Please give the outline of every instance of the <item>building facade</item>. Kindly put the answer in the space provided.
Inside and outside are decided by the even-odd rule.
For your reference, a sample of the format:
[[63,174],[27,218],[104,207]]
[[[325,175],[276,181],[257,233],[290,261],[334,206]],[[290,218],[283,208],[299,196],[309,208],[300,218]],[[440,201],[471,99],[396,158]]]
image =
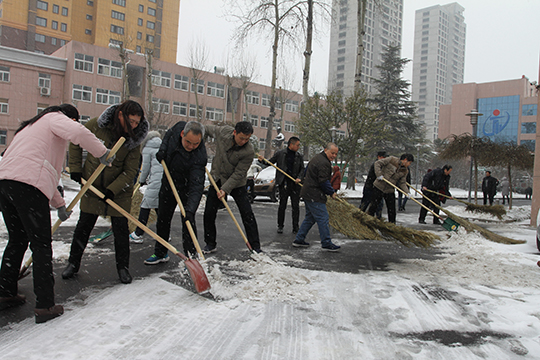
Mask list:
[[[0,46],[0,153],[8,146],[21,122],[34,116],[44,107],[65,103],[73,103],[78,109],[83,121],[98,116],[109,106],[120,102],[125,95],[123,70],[118,49],[97,46],[82,42],[72,41],[49,56],[27,51]],[[182,120],[187,121],[199,119],[203,124],[227,122],[250,121],[254,127],[254,134],[259,140],[259,148],[264,151],[269,119],[270,99],[270,87],[212,72],[199,72],[198,79],[193,79],[191,68],[154,59],[149,69],[146,55],[135,53],[127,53],[128,90],[131,99],[140,103],[147,110],[153,110],[152,126],[163,130]],[[295,124],[299,114],[299,104],[302,97],[297,93],[278,89],[273,134],[277,136],[277,128],[281,128],[286,139],[296,134]]]
[[139,0],[135,1],[117,0],[27,0],[23,1],[0,1],[0,45],[45,54],[51,54],[72,40],[105,47],[111,44],[122,45],[126,48],[138,53],[152,51],[155,58],[172,63],[176,62],[178,19],[180,0]]
[[425,128],[426,139],[433,141],[439,137],[439,127],[440,121],[439,106],[443,104],[450,104],[452,100],[452,85],[463,83],[464,73],[466,26],[463,14],[464,8],[455,2],[447,5],[437,5],[415,11],[415,25],[412,86],[412,100],[418,103],[418,120]]
[[533,151],[535,150],[537,127],[537,111],[538,95],[536,86],[524,76],[520,79],[485,83],[479,84],[475,83],[457,84],[453,86],[453,96],[451,104],[440,106],[440,118],[439,136],[442,140],[452,135],[458,135],[464,133],[472,133],[472,126],[470,122],[470,117],[465,114],[476,108],[482,115],[478,117],[477,131],[476,136],[481,137],[487,137],[494,141],[503,142],[512,142],[518,144],[525,144]]
[[[373,79],[379,78],[379,70],[375,67],[382,64],[381,55],[388,45],[394,45],[401,46],[402,36],[403,0],[383,0],[379,1],[367,0],[367,7],[364,27],[365,31],[364,40],[364,48],[361,79],[365,89],[370,93],[375,91]],[[354,90],[354,83],[356,68],[357,40],[357,18],[358,0],[333,0],[332,13],[333,20],[331,28],[330,40],[328,84],[328,93],[337,90],[342,91],[346,94],[351,94]]]

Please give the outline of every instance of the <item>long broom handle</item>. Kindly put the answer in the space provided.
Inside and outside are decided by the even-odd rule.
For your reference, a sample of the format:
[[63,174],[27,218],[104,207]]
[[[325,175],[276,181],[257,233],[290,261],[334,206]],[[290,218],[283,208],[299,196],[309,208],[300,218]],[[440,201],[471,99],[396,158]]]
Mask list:
[[[288,174],[283,170],[275,165],[265,158],[263,156],[263,160],[272,166],[276,169],[278,170],[286,176],[296,183],[296,179],[295,179],[291,176]],[[297,183],[298,185],[303,186],[302,184],[298,183]],[[259,156],[261,155],[257,154],[255,155]]]
[[[94,172],[87,181],[88,185],[84,185],[75,197],[68,206],[66,210],[67,212],[71,211],[93,183],[101,173],[106,166],[106,165],[100,163]],[[126,140],[123,136],[116,143],[109,153],[107,159],[113,156],[119,150]],[[32,263],[33,261],[33,256],[31,256],[25,263],[21,269],[19,274],[19,278],[24,277],[23,275]],[[59,218],[52,227],[51,232],[51,236],[57,230],[62,222]]]
[[[424,198],[428,200],[430,202],[437,207],[439,207],[435,202],[411,185],[407,183],[408,186],[414,190]],[[423,205],[421,205],[433,214],[435,215],[435,213],[434,212]],[[442,220],[442,219],[438,214],[437,216]]]
[[[186,214],[184,207],[174,183],[167,166],[164,160],[162,160],[161,163],[172,190],[173,193],[180,208],[182,216],[185,218]],[[190,222],[186,218],[186,225],[190,234],[193,243],[200,257],[205,260],[199,244],[195,233]]]
[[[422,207],[431,213],[438,218],[442,220],[442,217],[438,214],[437,214],[432,210],[427,207],[412,197],[409,198],[414,201]],[[406,196],[409,195],[400,188],[395,185],[383,177],[383,180],[387,183],[389,184],[400,192]]]
[[[443,197],[450,199],[455,200],[462,203],[467,205],[471,205],[471,203],[458,199],[452,197],[445,194],[440,193],[426,188],[425,190],[431,193],[436,194]],[[407,183],[410,187],[411,185]],[[472,205],[474,205],[473,203]],[[415,190],[416,192],[416,189]]]
[[[253,251],[253,250],[240,226],[232,212],[224,197],[221,199],[229,214],[233,220],[236,226],[247,246],[249,250]],[[218,194],[220,190],[212,176],[209,171],[208,168],[205,167],[206,172],[211,183],[216,191]]]

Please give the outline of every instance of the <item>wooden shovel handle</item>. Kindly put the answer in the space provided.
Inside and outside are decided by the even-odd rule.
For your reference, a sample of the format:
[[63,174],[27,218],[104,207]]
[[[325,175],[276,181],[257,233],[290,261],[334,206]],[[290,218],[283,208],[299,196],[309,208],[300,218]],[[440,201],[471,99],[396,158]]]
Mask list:
[[[437,214],[432,210],[427,207],[412,197],[409,198],[431,213],[438,218],[442,220],[443,220],[441,216]],[[385,178],[383,176],[383,180],[392,186],[400,192],[407,196],[410,194],[405,193],[403,190],[392,183]]]
[[[295,179],[283,170],[275,165],[276,164],[271,163],[270,161],[263,157],[263,160],[267,163],[272,166],[279,171],[296,183],[296,179]],[[298,185],[303,186],[301,183],[297,183]],[[257,156],[260,156],[258,153]]]

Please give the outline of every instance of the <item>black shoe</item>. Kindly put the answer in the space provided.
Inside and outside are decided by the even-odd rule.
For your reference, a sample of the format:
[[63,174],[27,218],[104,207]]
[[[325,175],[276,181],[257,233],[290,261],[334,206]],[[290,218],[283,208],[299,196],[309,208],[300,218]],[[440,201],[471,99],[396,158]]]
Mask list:
[[59,305],[54,305],[53,307],[46,309],[34,309],[35,315],[35,322],[38,323],[43,323],[47,321],[57,317],[63,314],[64,310],[63,306]]
[[419,224],[426,224],[425,220],[419,220]]
[[438,219],[434,219],[433,222],[433,224],[437,225],[441,225],[441,223]]
[[217,246],[212,247],[208,245],[206,245],[202,251],[205,254],[209,254],[217,251]]
[[119,269],[118,268],[118,273],[120,281],[125,284],[129,284],[132,282],[132,278],[128,270],[129,269],[123,268]]
[[283,234],[283,227],[278,227],[277,232],[279,234]]
[[260,249],[253,249],[254,252],[259,254],[263,252],[262,249],[258,248]]
[[22,305],[26,302],[26,297],[23,295],[19,294],[14,296],[8,297],[0,297],[0,310],[2,310]]
[[62,273],[62,278],[64,279],[68,279],[73,277],[78,271],[78,270],[75,265],[71,264],[73,263],[68,263],[68,264]]
[[292,246],[295,247],[309,247],[310,244],[308,242],[302,241],[301,242],[296,240],[294,242],[293,240]]
[[292,233],[297,234],[299,230],[298,228],[293,228]]

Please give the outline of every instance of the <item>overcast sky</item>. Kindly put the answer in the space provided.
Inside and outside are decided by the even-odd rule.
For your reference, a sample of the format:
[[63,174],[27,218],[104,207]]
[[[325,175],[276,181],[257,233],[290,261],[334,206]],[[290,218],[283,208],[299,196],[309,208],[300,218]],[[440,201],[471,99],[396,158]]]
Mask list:
[[[459,0],[458,3],[465,8],[464,15],[467,28],[466,37],[465,66],[465,82],[474,82],[478,83],[521,78],[523,74],[531,81],[538,81],[540,45],[540,23],[537,19],[540,12],[540,0]],[[227,21],[223,15],[223,0],[181,0],[180,8],[178,48],[177,63],[184,65],[189,65],[189,50],[193,43],[204,43],[209,52],[209,69],[215,66],[226,67],[228,54],[234,53],[231,37],[236,25]],[[329,32],[327,25],[322,34],[314,45],[310,83],[310,90],[326,91],[328,71]],[[450,3],[430,0],[404,0],[402,57],[412,59],[413,53],[415,10],[439,4],[444,5]],[[270,85],[271,68],[270,41],[255,38],[248,51],[256,56],[258,75],[254,82]],[[290,60],[291,73],[296,79],[293,90],[301,91],[302,58],[299,54],[295,59]],[[402,76],[410,81],[412,77],[412,65],[408,65]]]

